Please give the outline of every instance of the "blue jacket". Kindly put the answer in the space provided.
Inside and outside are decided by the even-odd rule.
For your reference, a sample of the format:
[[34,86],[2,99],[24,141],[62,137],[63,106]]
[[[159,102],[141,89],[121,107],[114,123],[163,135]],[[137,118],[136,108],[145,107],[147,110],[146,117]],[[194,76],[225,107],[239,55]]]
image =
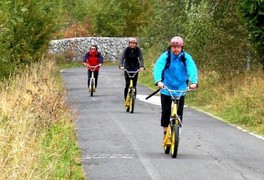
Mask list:
[[[158,58],[154,66],[154,74],[153,72],[155,84],[156,82],[162,81],[164,85],[173,90],[185,90],[188,86],[186,82],[189,80],[190,84],[198,84],[198,74],[196,65],[191,56],[191,55],[185,52],[186,64],[186,68],[180,58],[183,54],[183,52],[182,52],[178,55],[176,55],[171,52],[171,57],[170,66],[165,70],[164,70],[166,63],[168,54],[167,50]],[[161,93],[170,96],[169,92],[165,89],[161,89]],[[162,73],[164,69],[163,79],[162,77]]]

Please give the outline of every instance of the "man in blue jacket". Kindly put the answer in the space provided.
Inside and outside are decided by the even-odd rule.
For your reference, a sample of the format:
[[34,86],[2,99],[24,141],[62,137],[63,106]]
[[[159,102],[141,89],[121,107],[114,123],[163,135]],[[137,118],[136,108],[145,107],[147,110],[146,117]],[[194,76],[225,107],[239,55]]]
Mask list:
[[[161,89],[160,93],[161,93],[161,104],[162,108],[161,119],[161,125],[165,134],[167,130],[169,124],[171,112],[171,106],[172,102],[171,97],[169,93],[166,89],[162,89],[165,86],[173,90],[185,90],[189,86],[190,89],[196,89],[198,86],[198,74],[196,65],[190,54],[183,51],[184,42],[182,38],[178,36],[171,38],[169,50],[163,53],[157,60],[154,66],[154,80],[156,85]],[[183,115],[184,101],[184,96],[182,96],[178,102],[178,110],[177,115],[182,119]]]

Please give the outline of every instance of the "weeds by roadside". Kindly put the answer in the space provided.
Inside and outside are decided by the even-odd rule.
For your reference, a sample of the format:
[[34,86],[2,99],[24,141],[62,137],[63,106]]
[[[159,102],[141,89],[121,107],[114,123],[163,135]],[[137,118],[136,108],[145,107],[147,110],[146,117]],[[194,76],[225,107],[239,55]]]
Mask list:
[[51,61],[47,61],[34,64],[28,67],[25,71],[18,73],[7,81],[1,83],[0,96],[0,159],[0,179],[84,179],[81,165],[79,161],[80,154],[79,149],[76,143],[76,139],[74,130],[73,117],[69,114],[70,110],[66,105],[65,100],[66,94],[55,64]]
[[223,82],[214,72],[209,73],[200,73],[200,86],[198,90],[194,93],[190,93],[188,98],[186,98],[188,103],[199,108],[211,113],[219,117],[232,124],[234,124],[250,131],[258,134],[264,136],[264,97],[262,91],[262,86],[264,83],[264,75],[260,72],[254,72],[240,76],[235,76],[231,79]]

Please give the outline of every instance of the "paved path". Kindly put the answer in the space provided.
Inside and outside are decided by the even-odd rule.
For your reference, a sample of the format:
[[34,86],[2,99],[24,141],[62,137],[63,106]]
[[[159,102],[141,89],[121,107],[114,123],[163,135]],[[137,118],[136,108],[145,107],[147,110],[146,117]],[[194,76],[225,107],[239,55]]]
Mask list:
[[[126,113],[123,104],[123,94],[124,80],[122,76],[122,72],[116,67],[102,67],[99,77],[98,89],[93,98],[89,96],[86,86],[86,72],[85,68],[75,68],[64,70],[62,74],[66,88],[69,93],[69,103],[77,110],[78,116],[76,124],[78,140],[82,151],[82,162],[87,179],[96,180],[173,180],[177,179],[186,180],[264,180],[264,141],[201,112],[196,111],[187,107],[184,112],[184,124],[182,132],[180,145],[177,159],[173,159],[168,155],[164,154],[161,144],[162,140],[162,130],[160,126],[160,106],[136,99],[135,114]],[[138,98],[142,99],[153,91],[142,86],[138,86]],[[153,97],[149,101],[157,101],[158,97]]]

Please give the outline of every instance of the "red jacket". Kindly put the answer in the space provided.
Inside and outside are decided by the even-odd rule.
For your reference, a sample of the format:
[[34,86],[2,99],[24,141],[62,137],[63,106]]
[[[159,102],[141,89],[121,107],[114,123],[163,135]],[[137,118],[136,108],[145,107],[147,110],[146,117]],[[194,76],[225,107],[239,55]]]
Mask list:
[[[87,52],[83,58],[83,62],[90,66],[95,66],[103,63],[103,58],[100,52],[96,51],[92,52],[93,51],[88,51],[90,52]],[[98,71],[100,68],[99,66],[94,70]],[[87,69],[90,70],[91,70],[91,68],[87,66]]]

